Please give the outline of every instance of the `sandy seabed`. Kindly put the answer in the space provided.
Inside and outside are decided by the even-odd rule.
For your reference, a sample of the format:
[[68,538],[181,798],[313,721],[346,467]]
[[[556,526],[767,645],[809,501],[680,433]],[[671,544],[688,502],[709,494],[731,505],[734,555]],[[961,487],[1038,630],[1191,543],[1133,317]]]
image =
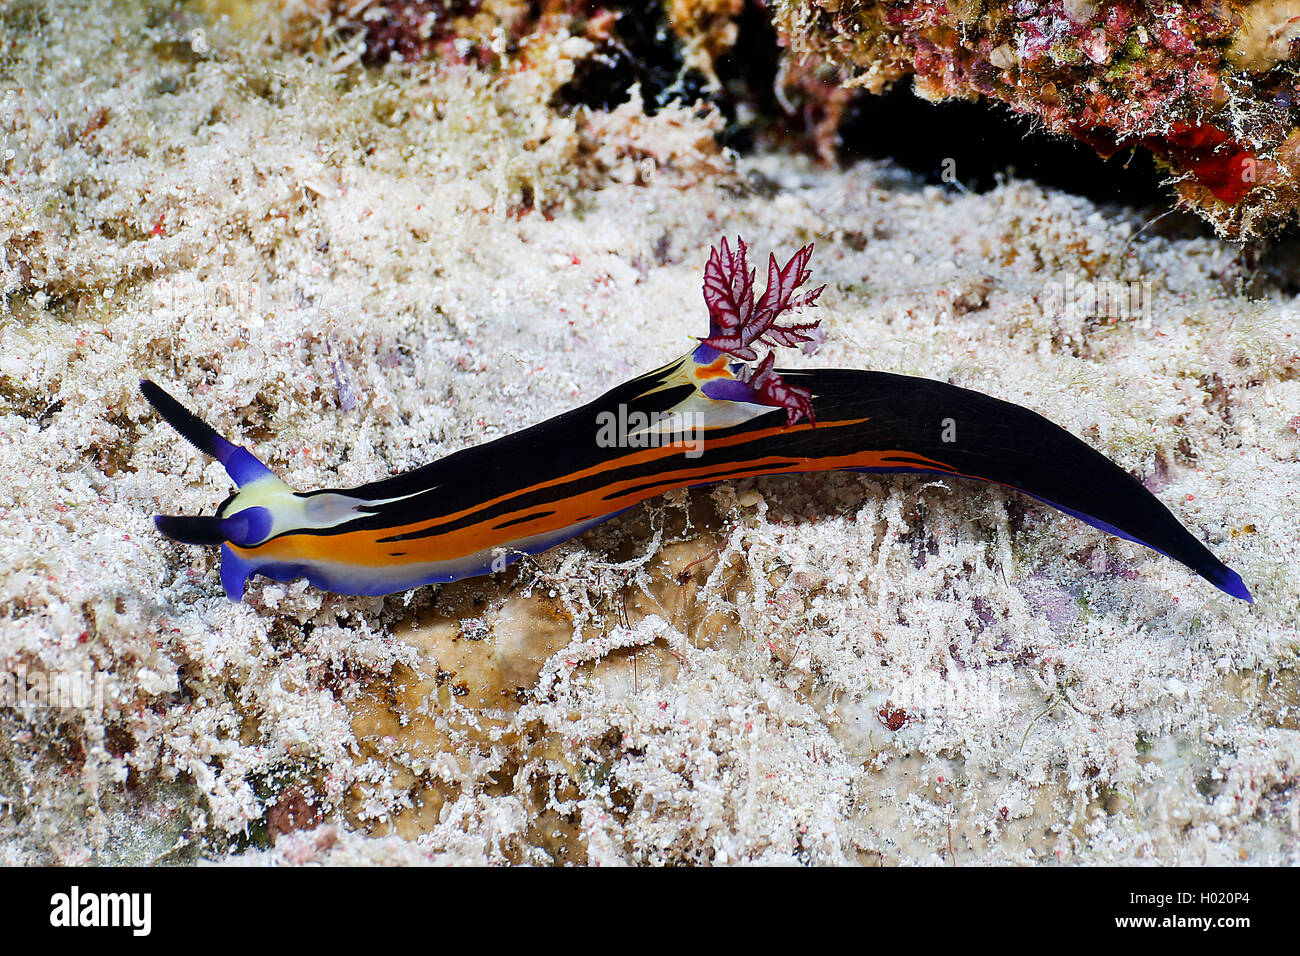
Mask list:
[[[454,66],[364,71],[213,29],[196,49],[193,20],[126,4],[16,4],[2,22],[0,218],[0,665],[29,691],[0,705],[0,862],[242,862],[1295,863],[1300,855],[1300,581],[1300,306],[1266,284],[1243,297],[1240,250],[1219,240],[1142,232],[1144,217],[1015,180],[980,196],[924,184],[884,163],[827,171],[786,155],[738,159],[712,146],[712,118],[684,110],[560,116],[545,105],[585,49],[560,37],[538,43],[529,67],[491,76]],[[1253,589],[1255,606],[1226,597],[1178,564],[1005,490],[957,480],[829,475],[739,481],[664,497],[501,575],[376,599],[255,580],[241,605],[222,594],[216,552],[173,544],[153,532],[153,513],[209,513],[231,490],[224,472],[178,439],[137,393],[139,378],[154,379],[298,488],[344,487],[386,476],[560,413],[683,352],[708,327],[699,287],[708,248],[726,233],[784,257],[811,240],[826,343],[794,364],[872,368],[939,378],[1022,404],[1065,426],[1138,476]],[[1112,321],[1059,305],[1085,283],[1145,291],[1140,314]],[[93,696],[78,707],[31,699],[32,675],[84,677]]]

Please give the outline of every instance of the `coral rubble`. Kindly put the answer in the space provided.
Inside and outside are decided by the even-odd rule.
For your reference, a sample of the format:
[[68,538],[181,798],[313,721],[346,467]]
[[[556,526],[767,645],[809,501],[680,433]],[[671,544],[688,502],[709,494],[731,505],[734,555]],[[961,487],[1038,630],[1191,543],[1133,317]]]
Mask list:
[[[1137,217],[1019,179],[978,194],[922,186],[886,162],[837,169],[781,153],[739,158],[717,146],[718,115],[642,92],[608,110],[556,99],[588,59],[611,47],[593,3],[581,31],[498,28],[485,19],[529,4],[486,0],[429,60],[364,62],[356,32],[311,33],[293,18],[323,15],[318,0],[210,0],[219,15],[149,0],[18,0],[0,6],[0,825],[1,863],[322,862],[1296,863],[1300,858],[1300,508],[1300,384],[1294,271],[1272,277],[1219,238],[1140,232]],[[1196,586],[1173,564],[1004,491],[930,479],[847,475],[749,480],[664,497],[500,575],[378,600],[259,581],[244,605],[226,600],[209,556],[190,554],[152,532],[153,513],[211,511],[229,490],[225,477],[167,431],[136,392],[146,374],[185,392],[223,432],[258,450],[296,487],[348,486],[384,477],[557,414],[680,352],[707,314],[698,276],[724,228],[772,248],[815,242],[827,283],[825,364],[921,374],[1029,403],[1137,473],[1246,576],[1259,601],[1252,609]],[[678,3],[700,13],[700,51],[725,41],[726,3]],[[1284,51],[1268,31],[1224,50],[1249,65]],[[1140,316],[1097,309],[1101,289],[1142,289]],[[1214,151],[1203,133],[1186,132],[1180,149]],[[736,48],[747,50],[754,6],[743,11]]]

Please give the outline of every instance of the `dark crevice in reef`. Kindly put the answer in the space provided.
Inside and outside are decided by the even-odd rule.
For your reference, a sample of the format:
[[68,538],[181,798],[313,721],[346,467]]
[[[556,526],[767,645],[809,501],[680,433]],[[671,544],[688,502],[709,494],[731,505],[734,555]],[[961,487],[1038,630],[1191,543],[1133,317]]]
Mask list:
[[611,110],[627,101],[634,85],[639,84],[645,112],[651,115],[676,100],[689,105],[709,98],[706,94],[707,78],[698,70],[685,68],[680,42],[668,24],[662,5],[636,0],[624,2],[601,3],[601,7],[616,15],[611,31],[594,53],[578,64],[573,78],[557,92],[555,106],[564,113],[579,105],[602,111]]
[[[935,104],[916,97],[906,80],[880,95],[840,88],[832,68],[814,58],[789,57],[782,68],[783,50],[763,0],[747,0],[734,18],[734,46],[713,53],[714,82],[699,69],[687,66],[688,56],[661,0],[533,0],[525,17],[513,27],[517,35],[540,26],[548,16],[568,17],[567,30],[594,41],[596,50],[576,64],[574,77],[555,94],[552,106],[564,115],[581,106],[604,112],[618,108],[639,87],[644,110],[652,115],[672,103],[716,106],[725,122],[718,140],[741,153],[764,149],[812,154],[824,162],[851,163],[860,159],[888,160],[932,183],[984,193],[1010,177],[1026,179],[1106,205],[1132,208],[1145,222],[1144,235],[1170,237],[1207,237],[1214,234],[1201,218],[1176,209],[1168,177],[1145,148],[1126,149],[1107,160],[1085,143],[1049,133],[997,103],[953,100]],[[368,9],[342,32],[365,33],[365,63],[411,60],[450,55],[458,21],[482,10],[481,0],[397,0]],[[1294,274],[1282,260],[1295,247],[1258,246],[1264,284],[1288,291],[1297,287]],[[485,63],[493,58],[485,48],[459,54]],[[676,24],[686,34],[701,24]],[[1300,231],[1292,228],[1285,237],[1294,239]]]
[[857,96],[849,106],[840,129],[841,155],[845,158],[889,159],[935,183],[944,183],[945,167],[966,189],[985,193],[1011,174],[1102,203],[1116,203],[1128,206],[1167,208],[1171,197],[1164,175],[1145,151],[1133,151],[1105,160],[1084,144],[1032,128],[1028,120],[991,103],[953,100],[933,104],[914,95],[908,83],[901,83],[883,94]]
[[1272,240],[1264,240],[1244,246],[1239,260],[1244,274],[1241,290],[1244,294],[1262,297],[1273,291],[1292,297],[1300,297],[1300,237],[1292,230]]
[[801,118],[786,115],[775,92],[781,55],[776,32],[762,6],[750,0],[736,20],[737,32],[734,47],[714,59],[715,85],[701,70],[686,67],[682,43],[668,23],[662,4],[631,1],[598,4],[600,8],[616,14],[610,34],[590,57],[578,64],[573,79],[558,91],[553,106],[565,113],[580,105],[599,110],[611,110],[626,102],[634,85],[638,84],[646,113],[652,115],[675,101],[685,105],[710,104],[718,109],[725,122],[719,139],[722,145],[746,153],[760,144],[806,150],[808,135]]
[[[991,103],[954,100],[936,104],[921,100],[905,82],[878,96],[860,92],[832,102],[834,81],[812,79],[819,71],[797,67],[785,78],[795,83],[782,98],[777,92],[781,51],[768,15],[758,3],[746,3],[737,20],[736,45],[713,62],[720,87],[711,89],[703,73],[685,67],[681,43],[667,21],[662,4],[629,1],[598,4],[617,16],[606,40],[578,66],[574,78],[557,93],[555,106],[566,113],[578,105],[608,111],[626,101],[634,84],[639,84],[647,114],[673,103],[712,102],[726,119],[721,144],[745,153],[760,146],[827,154],[819,140],[832,130],[841,162],[885,158],[933,183],[943,184],[946,160],[960,185],[975,192],[988,191],[1010,175],[1025,178],[1101,203],[1112,203],[1163,214],[1170,206],[1171,194],[1163,173],[1145,150],[1128,151],[1106,161],[1086,145],[1033,128],[1027,120]],[[1151,234],[1211,235],[1199,219],[1175,212],[1147,231]],[[836,130],[834,114],[843,109]]]
[[[750,2],[745,5],[737,22],[736,42],[730,51],[717,59],[713,67],[724,90],[714,98],[727,122],[721,137],[722,145],[744,153],[754,149],[758,140],[756,124],[759,116],[785,126],[785,117],[776,94],[780,55],[776,32],[767,15],[757,4]],[[747,103],[754,118],[747,122],[738,122],[738,103]]]

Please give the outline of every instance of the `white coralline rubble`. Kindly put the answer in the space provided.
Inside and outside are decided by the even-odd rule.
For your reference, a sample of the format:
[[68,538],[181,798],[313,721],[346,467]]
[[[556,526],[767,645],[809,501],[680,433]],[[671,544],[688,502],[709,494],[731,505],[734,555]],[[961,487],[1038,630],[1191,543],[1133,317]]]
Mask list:
[[[594,128],[545,106],[582,48],[559,43],[545,71],[506,70],[495,79],[462,68],[348,70],[214,29],[186,55],[192,23],[151,22],[142,6],[50,3],[2,38],[0,224],[0,664],[3,674],[82,675],[93,695],[77,707],[15,694],[0,703],[0,861],[11,863],[230,860],[276,863],[434,862],[1299,863],[1300,567],[1300,325],[1295,298],[1266,287],[1246,298],[1238,250],[1213,238],[1162,238],[1137,216],[1014,180],[980,196],[926,187],[882,163],[825,171],[783,155],[742,160],[709,150],[711,119],[682,111],[640,121],[627,110]],[[242,605],[223,597],[215,552],[173,545],[152,531],[152,514],[210,512],[230,491],[222,470],[176,438],[137,394],[138,379],[152,377],[299,488],[344,487],[397,472],[556,414],[684,351],[706,328],[700,278],[709,247],[725,233],[784,256],[811,240],[826,343],[806,364],[883,369],[953,381],[1040,410],[1136,473],[1254,589],[1254,607],[1224,596],[1177,564],[1004,490],[954,480],[826,475],[738,482],[660,499],[502,576],[382,598],[348,598],[256,580]],[[1061,290],[1104,281],[1146,288],[1144,315],[1116,318],[1048,307]],[[613,162],[623,141],[638,173]],[[657,154],[654,122],[674,138]]]

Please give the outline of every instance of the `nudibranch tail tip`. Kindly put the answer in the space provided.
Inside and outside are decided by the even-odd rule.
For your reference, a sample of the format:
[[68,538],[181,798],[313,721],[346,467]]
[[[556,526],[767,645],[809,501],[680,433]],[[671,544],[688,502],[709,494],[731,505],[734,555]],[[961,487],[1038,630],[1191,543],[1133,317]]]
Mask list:
[[1218,588],[1231,596],[1241,599],[1252,605],[1255,604],[1255,599],[1239,574],[1225,566],[1218,579],[1210,579]]

